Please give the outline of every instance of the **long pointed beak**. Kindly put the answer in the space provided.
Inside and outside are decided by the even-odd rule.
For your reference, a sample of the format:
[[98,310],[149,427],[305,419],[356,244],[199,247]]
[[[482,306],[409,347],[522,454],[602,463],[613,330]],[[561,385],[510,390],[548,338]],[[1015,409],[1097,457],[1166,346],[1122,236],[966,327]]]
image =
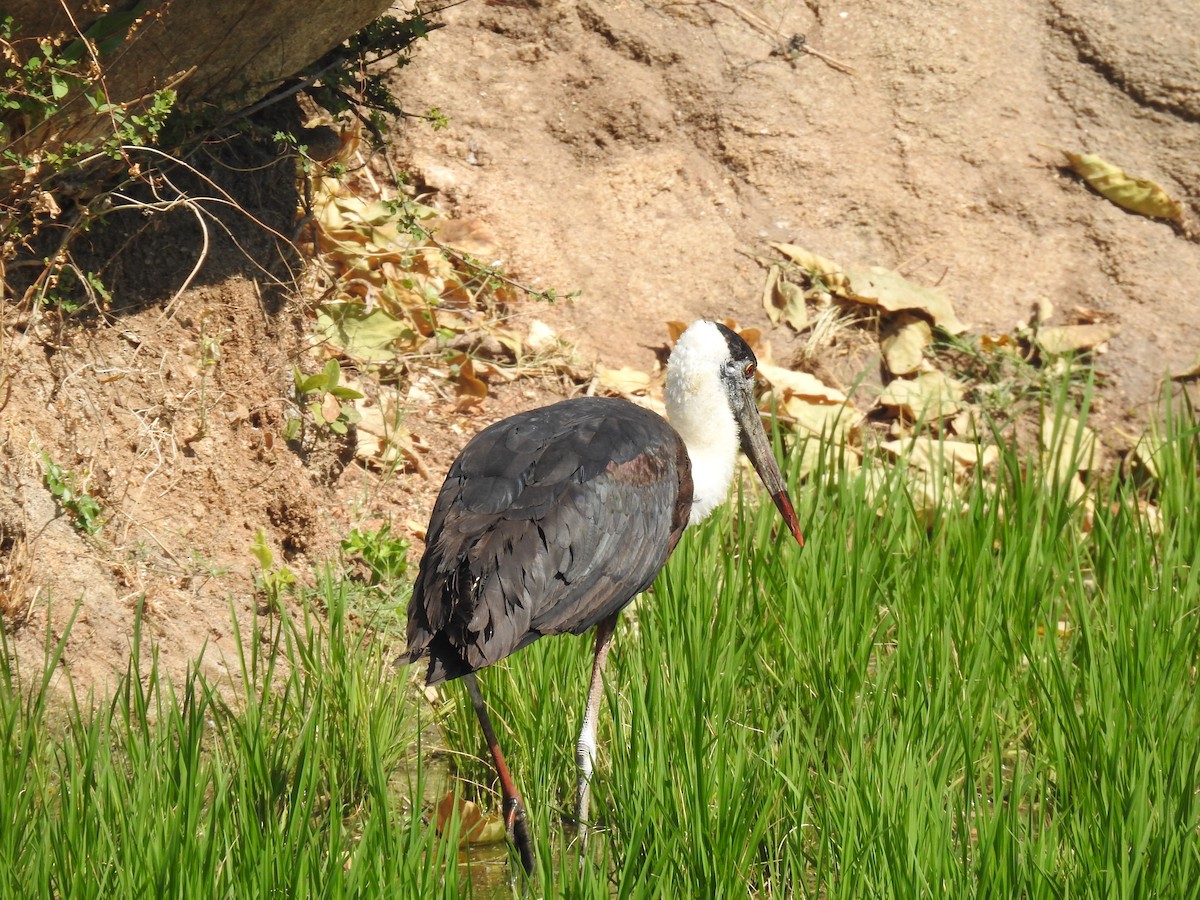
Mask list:
[[746,402],[740,404],[737,413],[741,425],[742,447],[771,496],[790,531],[800,546],[804,547],[804,538],[781,471],[774,457],[772,448],[763,426],[760,414],[751,395]]

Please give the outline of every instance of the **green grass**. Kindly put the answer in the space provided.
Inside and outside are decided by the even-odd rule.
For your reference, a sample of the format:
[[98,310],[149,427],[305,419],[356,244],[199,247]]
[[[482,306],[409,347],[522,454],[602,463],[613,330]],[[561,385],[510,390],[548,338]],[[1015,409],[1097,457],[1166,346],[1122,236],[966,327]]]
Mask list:
[[[596,861],[580,875],[556,856],[570,837],[559,819],[573,803],[573,747],[588,671],[589,639],[544,639],[481,680],[544,846],[540,876],[545,896],[1075,897],[1195,896],[1200,893],[1200,573],[1200,496],[1196,422],[1177,419],[1152,498],[1162,508],[1163,535],[1152,534],[1127,484],[1104,487],[1085,531],[1086,507],[1009,454],[995,478],[974,484],[965,514],[943,513],[929,529],[907,501],[900,472],[873,494],[863,477],[803,488],[799,494],[809,544],[801,551],[789,543],[772,510],[741,504],[685,538],[654,591],[622,618],[611,660],[593,812],[603,829]],[[449,722],[451,742],[478,753],[481,739],[465,710]],[[482,763],[469,777],[489,780]]]
[[[344,624],[348,585],[325,579],[319,589],[329,615],[271,622],[265,632],[242,635],[243,656],[228,663],[239,672],[227,685],[212,685],[194,673],[177,689],[160,673],[155,656],[141,656],[140,626],[135,621],[129,672],[113,697],[97,705],[91,698],[72,698],[64,705],[46,678],[28,685],[5,662],[0,675],[0,896],[96,898],[190,897],[207,898],[405,896],[460,896],[454,848],[437,841],[408,800],[422,792],[416,708],[383,649],[361,641]],[[400,767],[413,772],[412,784],[395,778]],[[47,648],[52,664],[62,648]]]
[[[929,518],[908,501],[900,469],[880,487],[864,476],[814,477],[795,494],[809,542],[802,551],[789,542],[773,511],[743,497],[683,541],[655,588],[622,616],[610,662],[592,812],[600,829],[581,868],[566,823],[574,797],[574,743],[590,665],[591,638],[548,638],[480,676],[511,766],[526,796],[540,852],[535,897],[1175,897],[1200,895],[1200,476],[1200,440],[1195,415],[1187,410],[1170,424],[1154,482],[1115,481],[1095,490],[1093,510],[1011,454],[969,490],[966,509]],[[241,673],[220,691],[195,674],[173,689],[150,657],[133,657],[130,676],[112,700],[54,706],[51,689],[0,670],[0,891],[12,897],[420,897],[521,895],[524,882],[477,878],[421,819],[426,773],[419,728],[430,715],[386,650],[346,624],[345,606],[362,601],[348,581],[322,580],[313,614],[245,636]],[[493,808],[497,801],[477,724],[458,684],[444,692],[457,702],[440,726],[461,774]],[[1137,510],[1140,497],[1161,510],[1161,533]]]

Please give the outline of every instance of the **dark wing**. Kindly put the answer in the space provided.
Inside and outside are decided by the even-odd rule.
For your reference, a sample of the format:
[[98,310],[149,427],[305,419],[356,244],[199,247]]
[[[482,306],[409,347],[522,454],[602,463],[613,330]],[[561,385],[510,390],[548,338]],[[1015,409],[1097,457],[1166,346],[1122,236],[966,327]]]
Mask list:
[[614,613],[651,584],[680,537],[691,507],[691,468],[682,441],[662,418],[623,400],[584,397],[515,416],[487,428],[468,443],[451,468],[432,513],[408,619],[409,661],[430,655],[429,684],[492,664],[541,636],[565,632],[581,633]]

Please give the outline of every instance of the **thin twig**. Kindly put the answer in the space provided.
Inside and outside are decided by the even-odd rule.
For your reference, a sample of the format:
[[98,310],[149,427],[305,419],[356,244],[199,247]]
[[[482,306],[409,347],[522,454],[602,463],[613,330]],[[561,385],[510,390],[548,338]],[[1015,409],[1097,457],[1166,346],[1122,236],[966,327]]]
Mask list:
[[854,68],[829,55],[810,46],[801,34],[788,38],[761,18],[730,0],[708,0],[712,3],[733,13],[757,31],[774,40],[781,42],[781,48],[772,52],[772,55],[780,55],[790,59],[789,54],[807,53],[821,60],[831,67],[848,75],[856,74]]

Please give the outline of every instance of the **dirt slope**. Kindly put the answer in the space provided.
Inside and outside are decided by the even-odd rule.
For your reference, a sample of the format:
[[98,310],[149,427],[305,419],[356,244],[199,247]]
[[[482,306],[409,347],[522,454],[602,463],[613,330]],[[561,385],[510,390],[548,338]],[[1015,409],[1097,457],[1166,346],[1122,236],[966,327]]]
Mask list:
[[[1107,400],[1115,417],[1144,406],[1164,369],[1185,367],[1200,348],[1197,285],[1200,250],[1167,224],[1138,217],[1105,202],[1060,170],[1063,159],[1052,147],[1100,153],[1134,174],[1156,180],[1195,209],[1200,175],[1198,104],[1200,56],[1187,0],[1135,7],[1132,3],[926,1],[605,3],[468,3],[448,11],[434,49],[399,74],[397,90],[413,108],[438,103],[451,119],[446,132],[408,129],[396,155],[453,210],[486,219],[500,236],[515,269],[563,290],[583,290],[579,302],[559,313],[574,338],[607,360],[648,367],[665,319],[728,314],[758,322],[763,270],[749,257],[766,252],[764,239],[793,241],[847,264],[886,265],[951,294],[963,319],[978,330],[1009,330],[1042,297],[1064,311],[1078,304],[1118,315],[1122,330],[1103,366],[1117,377]],[[849,75],[812,54],[785,52],[797,33],[814,48],[853,68]]]
[[[793,241],[847,264],[887,266],[951,294],[962,319],[978,331],[1008,331],[1042,298],[1064,312],[1079,304],[1114,315],[1122,328],[1102,359],[1101,413],[1116,443],[1155,396],[1162,371],[1187,367],[1200,351],[1200,246],[1171,225],[1123,212],[1064,173],[1056,147],[1096,152],[1183,198],[1193,218],[1200,209],[1200,61],[1191,0],[1135,6],[1132,1],[847,0],[841,3],[714,0],[670,3],[473,0],[444,12],[445,24],[394,79],[398,96],[415,112],[436,104],[450,117],[445,131],[409,123],[398,133],[390,154],[452,216],[480,218],[497,236],[511,273],[542,286],[584,292],[574,303],[527,304],[517,314],[548,320],[592,358],[649,369],[666,337],[664,320],[726,315],[765,325],[760,297],[766,240]],[[422,520],[440,475],[468,433],[498,415],[546,399],[545,385],[500,386],[474,417],[456,415],[450,403],[415,403],[407,424],[425,439],[427,474],[389,477],[294,454],[280,441],[293,365],[305,364],[305,304],[264,304],[260,274],[231,247],[210,248],[213,275],[163,310],[198,251],[185,243],[171,247],[160,288],[98,330],[63,335],[7,306],[1,362],[9,379],[0,418],[0,581],[13,648],[23,659],[39,659],[50,600],[57,633],[75,600],[83,601],[66,662],[88,684],[124,669],[132,610],[145,595],[149,637],[161,642],[166,667],[178,674],[206,646],[205,667],[220,673],[231,650],[229,609],[244,623],[256,614],[249,545],[260,527],[281,558],[300,571],[329,554],[354,522]],[[98,539],[84,538],[68,523],[41,480],[40,452],[86,477],[111,518]],[[779,328],[770,333],[777,359],[786,362],[796,339]]]

